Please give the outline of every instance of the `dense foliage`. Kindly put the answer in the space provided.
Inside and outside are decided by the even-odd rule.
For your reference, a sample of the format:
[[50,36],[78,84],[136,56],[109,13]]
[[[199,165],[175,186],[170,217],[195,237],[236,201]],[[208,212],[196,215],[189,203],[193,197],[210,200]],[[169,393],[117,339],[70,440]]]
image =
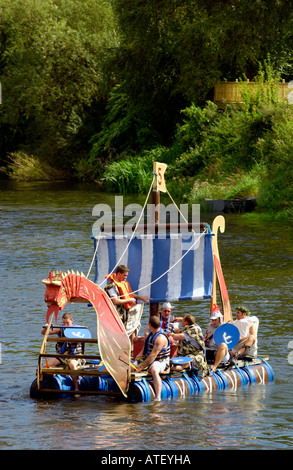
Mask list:
[[[270,79],[272,75],[264,77],[260,66],[270,57],[270,71],[288,81],[293,78],[293,40],[292,29],[293,11],[287,0],[170,0],[21,0],[0,0],[0,76],[2,102],[0,106],[0,162],[12,177],[16,166],[18,178],[25,165],[38,177],[37,165],[50,171],[45,164],[75,177],[88,181],[99,179],[108,190],[129,191],[144,190],[148,180],[147,175],[153,159],[165,161],[169,164],[168,172],[178,197],[203,198],[226,180],[225,188],[234,186],[236,193],[258,193],[261,207],[289,211],[285,187],[290,184],[289,176],[282,185],[281,175],[292,157],[292,116],[291,109],[270,98],[264,100],[261,94],[254,103],[248,93],[243,109],[227,108],[221,113],[212,102],[214,84],[221,80],[234,80],[240,77]],[[57,173],[52,170],[52,179]]]
[[20,148],[52,162],[63,164],[75,154],[74,158],[78,158],[78,151],[87,147],[87,141],[98,122],[109,89],[103,71],[103,62],[106,50],[117,46],[117,41],[114,31],[114,22],[109,3],[105,0],[20,0],[0,0],[0,79],[2,87],[2,104],[0,108],[1,158],[8,151],[14,151]]

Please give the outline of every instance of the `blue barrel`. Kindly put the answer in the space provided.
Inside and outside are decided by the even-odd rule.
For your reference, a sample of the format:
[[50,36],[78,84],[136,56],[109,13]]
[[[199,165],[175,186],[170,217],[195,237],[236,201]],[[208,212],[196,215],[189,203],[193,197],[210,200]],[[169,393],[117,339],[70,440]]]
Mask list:
[[162,384],[161,399],[164,400],[166,400],[171,397],[172,393],[171,389],[167,381],[163,379]]
[[197,386],[197,390],[196,389],[195,387],[195,391],[199,391],[200,393],[200,391],[204,391],[204,386],[200,379],[199,379],[195,373],[196,372],[191,372],[191,376],[190,377],[196,385]]
[[149,386],[150,387],[145,378],[142,378],[142,380],[144,391],[145,397],[145,401],[150,401],[151,399],[151,394],[150,390]]
[[[35,379],[31,385],[30,390],[30,397],[33,398],[47,398],[45,399],[54,398],[63,398],[71,395],[65,391],[74,390],[74,385],[71,376],[65,376],[57,375],[55,376],[49,376],[44,378],[40,383],[40,390],[38,390],[37,385],[37,379]],[[64,391],[64,393],[54,393],[54,390],[58,390]],[[42,391],[42,389],[53,390],[48,392]]]
[[245,371],[241,371],[241,370],[236,364],[236,371],[235,369],[236,374],[238,374],[241,380],[241,386],[245,385],[249,382],[249,378],[247,378],[247,375],[243,372]]
[[214,373],[212,376],[212,378],[216,384],[217,385],[217,389],[222,389],[224,388],[223,384],[223,380],[222,382],[221,377],[219,377],[217,373]]
[[249,382],[252,383],[257,383],[257,381],[255,375],[255,374],[252,368],[247,365],[247,363],[246,362],[246,366],[241,369],[244,371],[245,371],[249,378]]
[[263,364],[265,367],[268,373],[269,382],[270,381],[274,381],[275,377],[275,375],[273,370],[269,363],[264,359],[263,358],[259,358],[263,361]]
[[172,399],[174,397],[178,397],[178,389],[174,381],[168,375],[165,380],[167,382],[168,382],[171,392]]
[[148,397],[150,393],[149,387],[148,384],[144,384],[141,380],[140,382],[131,382],[129,387],[128,394],[127,392],[128,397],[127,400],[131,402],[144,402],[148,401]]
[[219,370],[218,369],[215,373],[215,376],[217,376],[221,382],[221,387],[222,389],[226,389],[229,388],[229,383],[227,379],[227,378],[224,373]]
[[242,374],[244,382],[244,385],[246,385],[250,383],[251,383],[251,379],[249,373],[248,373],[246,368],[244,367],[240,367],[242,368],[238,368],[240,373]]
[[194,381],[191,380],[189,376],[188,376],[186,372],[183,372],[183,375],[184,379],[187,383],[189,388],[189,392],[190,394],[194,393],[195,390]]
[[82,391],[96,391],[103,390],[102,381],[101,379],[100,381],[100,377],[82,376],[83,377],[79,377],[79,390]]
[[72,390],[74,389],[72,377],[70,376],[68,376],[57,375],[52,377],[52,379],[56,381],[56,387],[54,387],[58,390],[64,390],[64,391],[68,390]]

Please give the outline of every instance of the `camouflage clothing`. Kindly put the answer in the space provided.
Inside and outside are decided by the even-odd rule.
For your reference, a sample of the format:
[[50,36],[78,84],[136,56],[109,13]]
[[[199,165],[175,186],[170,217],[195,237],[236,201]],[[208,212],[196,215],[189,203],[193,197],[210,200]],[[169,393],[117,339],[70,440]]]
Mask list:
[[204,340],[201,329],[197,324],[185,326],[181,331],[184,335],[185,339],[178,342],[178,349],[177,356],[187,356],[193,359],[191,363],[192,368],[198,369],[204,378],[208,373],[208,367],[205,356],[204,352],[205,346]]

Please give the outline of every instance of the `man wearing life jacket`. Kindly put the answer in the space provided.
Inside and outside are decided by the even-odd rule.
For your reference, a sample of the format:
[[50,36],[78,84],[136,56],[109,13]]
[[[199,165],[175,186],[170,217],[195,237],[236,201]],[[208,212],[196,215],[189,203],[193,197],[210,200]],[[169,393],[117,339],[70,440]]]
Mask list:
[[161,401],[162,380],[159,374],[169,369],[170,351],[170,342],[168,337],[160,327],[160,319],[156,316],[151,316],[149,320],[149,326],[150,332],[145,341],[144,347],[138,355],[137,358],[146,357],[137,367],[139,373],[147,367],[152,376],[155,393],[155,401]]
[[[67,367],[71,370],[76,370],[85,364],[85,359],[65,358],[56,358],[54,357],[47,360],[47,367],[52,367],[60,365]],[[58,342],[56,344],[56,352],[59,354],[73,354],[80,355],[84,353],[84,347],[82,343]],[[57,327],[49,329],[49,335],[53,335],[55,334],[60,337],[64,336],[64,327],[70,327],[75,326],[72,317],[70,313],[64,313],[62,317],[62,327]],[[72,377],[75,387],[75,391],[78,391],[78,376],[74,375]],[[48,324],[46,324],[41,331],[41,334],[45,334],[47,329]]]
[[119,315],[124,325],[126,331],[132,343],[135,335],[140,326],[140,318],[142,310],[137,313],[135,308],[137,299],[143,302],[149,302],[149,297],[132,293],[131,287],[127,279],[130,270],[125,265],[119,265],[116,270],[116,273],[112,273],[106,276],[108,283],[104,289],[111,299],[116,308]]
[[[193,369],[197,369],[204,378],[208,373],[208,368],[204,352],[205,350],[205,345],[203,336],[201,328],[196,324],[195,319],[192,315],[188,314],[183,317],[182,322],[182,327],[180,333],[171,333],[169,336],[178,341],[178,347],[177,356],[190,357],[192,358],[191,367]],[[175,368],[177,370],[181,370],[186,366],[182,365],[176,365]]]

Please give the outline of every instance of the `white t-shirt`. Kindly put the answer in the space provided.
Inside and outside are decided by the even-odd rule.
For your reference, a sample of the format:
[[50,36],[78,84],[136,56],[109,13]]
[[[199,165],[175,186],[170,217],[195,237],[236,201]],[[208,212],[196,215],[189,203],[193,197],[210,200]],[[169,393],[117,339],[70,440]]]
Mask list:
[[243,319],[234,321],[233,323],[238,329],[240,333],[240,339],[248,336],[249,334],[249,330],[252,325],[254,325],[256,334],[256,340],[255,342],[249,350],[248,354],[252,356],[256,356],[257,354],[257,335],[259,323],[259,319],[255,316],[244,317]]

